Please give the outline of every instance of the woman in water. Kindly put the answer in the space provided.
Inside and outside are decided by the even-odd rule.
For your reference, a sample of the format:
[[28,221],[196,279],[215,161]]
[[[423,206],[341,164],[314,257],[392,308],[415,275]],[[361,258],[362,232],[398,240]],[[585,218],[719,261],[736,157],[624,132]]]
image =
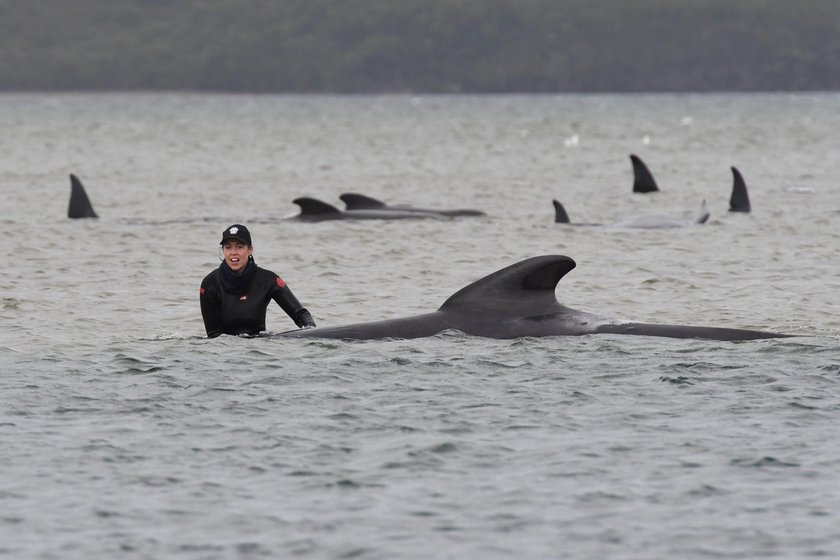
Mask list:
[[257,266],[252,255],[253,249],[250,232],[244,225],[234,224],[223,232],[221,241],[223,260],[218,268],[212,271],[203,279],[200,289],[200,303],[203,320],[208,337],[213,338],[222,334],[241,335],[254,335],[266,330],[265,321],[267,307],[271,298],[285,311],[299,328],[312,328],[316,326],[310,312],[301,305],[285,282],[275,273]]

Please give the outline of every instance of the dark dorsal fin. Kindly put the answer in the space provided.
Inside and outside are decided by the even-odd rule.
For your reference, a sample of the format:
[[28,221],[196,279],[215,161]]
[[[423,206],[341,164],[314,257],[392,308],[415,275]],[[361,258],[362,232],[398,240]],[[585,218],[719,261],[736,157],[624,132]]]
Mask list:
[[567,256],[555,255],[545,255],[531,258],[507,267],[489,275],[463,288],[448,298],[439,310],[500,311],[515,309],[519,315],[537,315],[547,313],[558,305],[555,290],[558,281],[576,266],[575,261]]
[[293,200],[293,203],[297,204],[301,209],[301,215],[313,215],[337,213],[341,212],[338,208],[320,200],[308,197],[300,197]]
[[704,198],[701,204],[701,208],[695,220],[695,224],[705,224],[708,220],[710,216],[705,199]]
[[554,198],[553,203],[555,210],[555,223],[570,223],[570,219],[563,205],[558,201]]
[[372,209],[383,208],[387,206],[385,203],[379,200],[365,195],[354,193],[343,193],[339,197],[345,204],[347,210]]
[[93,209],[85,190],[80,180],[74,174],[70,174],[71,188],[71,193],[68,212],[68,218],[97,218],[98,216]]
[[633,192],[644,193],[660,191],[656,182],[651,173],[643,161],[639,157],[632,153],[629,157],[630,157],[633,167],[634,179],[633,188]]
[[733,175],[733,185],[731,194],[729,211],[749,213],[751,209],[747,187],[742,175],[736,167],[732,166],[731,168]]

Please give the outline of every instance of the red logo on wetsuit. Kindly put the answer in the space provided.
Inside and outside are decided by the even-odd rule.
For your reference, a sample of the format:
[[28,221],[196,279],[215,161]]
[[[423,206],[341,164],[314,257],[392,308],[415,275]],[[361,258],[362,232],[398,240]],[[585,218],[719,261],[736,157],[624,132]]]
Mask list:
[[200,295],[203,295],[205,292],[205,288],[201,287],[200,290]]
[[281,288],[283,288],[287,285],[286,284],[283,280],[283,279],[278,276],[276,279],[276,281],[277,285]]
[[242,295],[239,299],[239,301],[246,301],[248,299],[247,295]]

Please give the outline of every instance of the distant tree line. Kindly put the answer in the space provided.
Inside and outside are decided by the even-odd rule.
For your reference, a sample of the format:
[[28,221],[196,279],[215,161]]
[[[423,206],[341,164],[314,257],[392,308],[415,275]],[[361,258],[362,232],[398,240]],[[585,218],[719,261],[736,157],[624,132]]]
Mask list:
[[239,92],[536,92],[836,90],[840,88],[840,0],[513,0],[0,0],[0,90],[209,90]]

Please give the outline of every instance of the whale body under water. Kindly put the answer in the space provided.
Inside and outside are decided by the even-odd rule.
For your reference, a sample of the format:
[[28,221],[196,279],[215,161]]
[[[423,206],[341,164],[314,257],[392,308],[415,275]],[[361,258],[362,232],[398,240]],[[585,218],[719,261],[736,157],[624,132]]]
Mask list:
[[565,208],[562,203],[554,198],[553,203],[555,211],[555,223],[560,223],[577,226],[604,226],[608,225],[612,227],[623,228],[652,229],[663,229],[674,228],[705,224],[711,215],[704,200],[697,216],[692,220],[688,220],[675,216],[663,214],[645,214],[625,219],[612,224],[608,224],[593,222],[572,222]]
[[[555,223],[560,223],[578,226],[598,226],[611,225],[617,227],[652,229],[658,229],[680,227],[703,224],[707,222],[710,216],[704,200],[697,216],[691,221],[664,214],[649,214],[625,219],[613,224],[606,224],[598,222],[572,222],[567,211],[562,203],[554,198],[553,203],[555,211]],[[751,205],[747,186],[742,174],[735,166],[731,166],[733,180],[729,203],[729,212],[751,213]],[[643,193],[660,191],[655,180],[646,165],[638,156],[631,153],[630,157],[633,164],[634,176],[633,191]]]
[[[631,154],[630,157],[632,163],[634,179],[633,184],[633,192],[642,193],[658,192],[660,190],[656,181],[646,164],[636,154]],[[736,212],[749,213],[751,209],[750,201],[747,187],[742,174],[736,167],[732,166],[731,169],[733,176],[733,184],[730,199],[730,204],[729,211]]]
[[735,328],[619,322],[567,307],[558,302],[555,292],[558,282],[577,265],[570,257],[559,255],[543,255],[524,260],[497,271],[461,289],[451,296],[435,311],[414,316],[331,327],[321,327],[279,333],[271,336],[359,340],[382,339],[409,339],[433,336],[444,331],[453,330],[474,336],[501,339],[526,337],[567,336],[613,334],[736,341],[787,337],[791,335]]

